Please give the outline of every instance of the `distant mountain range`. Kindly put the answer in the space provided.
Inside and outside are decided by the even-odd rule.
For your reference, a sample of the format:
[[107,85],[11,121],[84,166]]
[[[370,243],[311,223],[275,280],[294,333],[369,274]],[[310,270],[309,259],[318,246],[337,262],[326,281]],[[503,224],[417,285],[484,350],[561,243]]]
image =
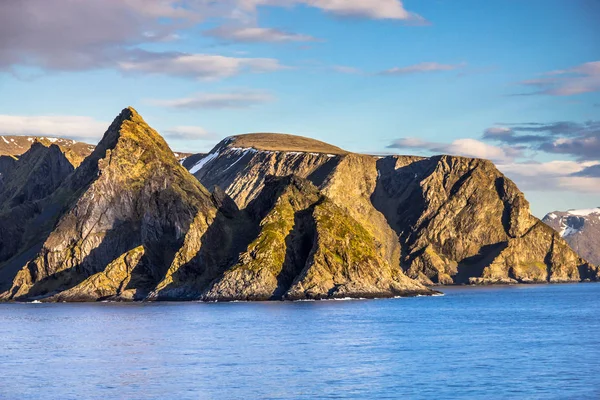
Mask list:
[[127,108],[115,119],[95,149],[80,164],[69,159],[66,148],[33,140],[25,154],[10,158],[0,181],[0,299],[8,300],[79,301],[112,300],[203,300],[214,301],[392,297],[436,294],[431,286],[442,284],[475,284],[569,282],[600,279],[600,269],[579,256],[556,232],[529,213],[529,205],[518,188],[487,160],[456,157],[375,156],[351,153],[329,144],[298,136],[267,133],[233,136],[222,141],[209,152],[178,159],[157,132],[148,126],[134,109]]
[[0,136],[0,156],[16,157],[28,151],[34,142],[39,142],[47,147],[53,144],[59,146],[70,160],[77,166],[85,157],[91,154],[95,146],[93,145],[69,139],[50,137],[26,136],[6,136]]
[[560,236],[568,242],[574,250],[590,261],[596,264],[600,264],[600,207],[596,208],[564,211],[565,212],[556,211],[548,214],[544,217],[543,221],[560,233]]

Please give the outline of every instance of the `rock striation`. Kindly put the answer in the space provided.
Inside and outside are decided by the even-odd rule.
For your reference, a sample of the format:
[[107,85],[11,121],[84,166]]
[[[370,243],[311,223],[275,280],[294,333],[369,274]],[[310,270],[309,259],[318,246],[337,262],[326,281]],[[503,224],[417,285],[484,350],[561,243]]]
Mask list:
[[406,276],[398,264],[390,263],[381,250],[385,246],[344,209],[338,206],[307,180],[296,176],[272,177],[264,181],[257,197],[243,209],[216,185],[211,193],[183,167],[159,134],[147,125],[135,110],[127,108],[115,119],[94,151],[76,169],[56,146],[35,145],[19,159],[20,166],[7,176],[5,205],[6,219],[15,223],[3,224],[0,248],[5,249],[0,267],[1,296],[3,300],[85,301],[108,300],[242,300],[315,299],[342,297],[372,297],[433,294],[432,290]]
[[115,119],[98,145],[80,164],[73,163],[59,146],[35,144],[19,158],[3,161],[0,196],[0,299],[8,301],[187,300],[224,301],[286,300],[429,295],[437,293],[428,286],[440,284],[472,284],[565,282],[600,279],[598,268],[578,256],[556,232],[531,215],[523,194],[487,160],[445,156],[427,158],[406,156],[381,157],[351,153],[325,143],[291,135],[269,134],[244,135],[226,138],[208,154],[188,155],[182,162],[133,108],[127,108]]
[[[258,196],[268,175],[283,176],[291,173],[309,180],[338,206],[345,210],[371,234],[380,240],[380,253],[393,265],[400,264],[407,275],[427,285],[444,284],[476,284],[566,282],[598,279],[598,269],[571,250],[563,239],[530,213],[528,202],[512,181],[504,176],[490,161],[445,155],[426,158],[410,156],[370,156],[326,149],[321,151],[300,152],[289,135],[281,138],[281,148],[264,147],[265,134],[260,134],[253,144],[252,135],[227,138],[189,169],[208,189],[220,185],[242,209]],[[275,143],[277,135],[270,133],[268,143]]]

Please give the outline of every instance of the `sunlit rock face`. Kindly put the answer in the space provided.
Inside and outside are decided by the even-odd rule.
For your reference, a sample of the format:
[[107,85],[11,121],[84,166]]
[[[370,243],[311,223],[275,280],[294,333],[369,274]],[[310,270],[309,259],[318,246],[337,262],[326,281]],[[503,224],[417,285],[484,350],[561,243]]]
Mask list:
[[528,282],[560,282],[597,279],[597,268],[569,248],[564,240],[530,213],[528,202],[512,181],[504,176],[490,161],[463,157],[439,156],[428,158],[409,156],[391,156],[383,157],[349,153],[316,141],[312,143],[296,136],[271,134],[250,134],[227,138],[188,169],[208,188],[219,186],[242,208],[258,196],[270,175],[283,176],[293,173],[310,181],[333,202],[347,212],[381,243],[379,251],[391,265],[400,264],[407,275],[426,284],[484,284]]
[[564,239],[586,229],[588,215],[573,214],[565,218],[562,231],[556,232],[529,213],[529,204],[517,187],[486,160],[457,157],[375,156],[351,153],[325,143],[301,137],[277,134],[251,134],[226,138],[207,154],[189,155],[183,162],[133,108],[127,108],[115,119],[91,154],[77,164],[58,146],[35,143],[21,156],[2,160],[0,175],[0,298],[4,300],[81,301],[186,300],[226,301],[239,300],[286,300],[410,296],[435,294],[429,286],[440,284],[475,284],[565,282],[598,279],[598,268],[581,258]]

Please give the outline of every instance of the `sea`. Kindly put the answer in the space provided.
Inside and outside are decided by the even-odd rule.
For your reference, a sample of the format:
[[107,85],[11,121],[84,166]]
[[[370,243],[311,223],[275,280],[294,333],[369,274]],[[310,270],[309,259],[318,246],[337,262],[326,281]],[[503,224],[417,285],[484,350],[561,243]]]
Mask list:
[[600,399],[600,283],[479,287],[443,287],[444,296],[369,300],[241,303],[124,303],[52,304],[26,303],[0,304],[0,399]]

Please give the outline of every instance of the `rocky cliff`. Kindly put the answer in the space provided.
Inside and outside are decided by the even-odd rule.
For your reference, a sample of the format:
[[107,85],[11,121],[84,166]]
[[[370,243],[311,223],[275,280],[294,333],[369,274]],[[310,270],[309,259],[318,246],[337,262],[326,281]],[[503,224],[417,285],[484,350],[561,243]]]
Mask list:
[[270,134],[245,135],[226,138],[208,154],[192,156],[181,163],[158,133],[149,127],[133,108],[127,108],[116,118],[92,153],[76,166],[59,146],[37,143],[17,159],[5,160],[0,192],[0,300],[86,301],[109,300],[202,300],[206,301],[308,299],[429,295],[436,292],[426,287],[437,284],[471,284],[565,282],[600,279],[598,268],[580,258],[556,232],[531,215],[523,194],[487,160],[445,156],[427,158],[406,156],[381,157],[350,153],[325,143],[290,135]]
[[[379,254],[393,265],[400,264],[408,275],[426,284],[480,284],[503,283],[560,282],[598,279],[598,269],[571,250],[562,238],[530,214],[528,202],[512,181],[501,174],[491,162],[485,160],[446,156],[426,158],[407,156],[378,157],[349,153],[339,149],[323,147],[319,141],[306,151],[290,135],[260,134],[227,138],[189,169],[208,189],[219,185],[242,209],[258,196],[268,175],[283,176],[293,173],[310,181],[337,206],[344,210],[380,241]],[[279,148],[271,145],[279,140]]]
[[[175,254],[181,245],[192,221],[198,213],[209,213],[215,209],[210,195],[179,163],[162,138],[146,124],[133,109],[125,109],[115,120],[91,155],[71,174],[64,181],[44,203],[58,205],[59,209],[47,232],[36,233],[44,244],[23,265],[14,278],[10,289],[3,296],[16,299],[54,296],[58,300],[85,300],[107,297],[141,299],[162,279]],[[93,283],[103,282],[118,279],[111,288],[97,287]]]
[[[390,246],[352,215],[356,213],[339,206],[310,182],[299,177],[268,178],[245,207],[239,207],[224,191],[213,185],[212,194],[180,164],[160,135],[146,124],[136,111],[128,107],[117,117],[93,152],[76,169],[56,146],[35,145],[17,161],[23,165],[6,176],[5,189],[3,223],[0,229],[0,290],[2,299],[59,301],[197,299],[218,300],[316,299],[339,297],[370,297],[427,294],[434,292],[406,276],[387,250]],[[333,157],[320,155],[325,164]]]
[[600,207],[596,208],[564,211],[565,212],[557,211],[547,214],[542,221],[558,232],[561,237],[579,254],[583,257],[600,266]]

